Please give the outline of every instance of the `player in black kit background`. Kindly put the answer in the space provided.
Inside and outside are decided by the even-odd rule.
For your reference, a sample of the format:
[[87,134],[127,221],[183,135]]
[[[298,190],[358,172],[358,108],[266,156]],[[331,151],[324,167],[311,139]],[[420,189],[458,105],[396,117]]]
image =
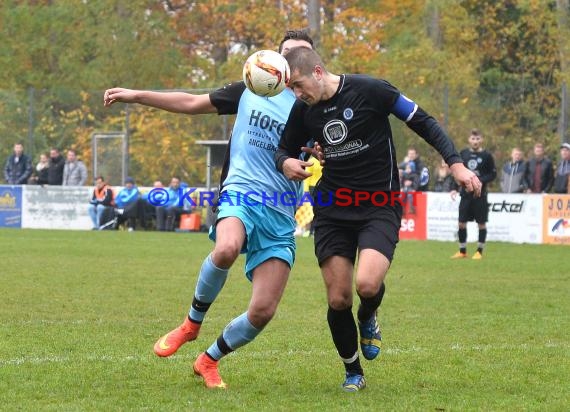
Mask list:
[[[475,220],[478,225],[479,232],[478,237],[478,247],[472,259],[478,260],[482,259],[483,250],[485,246],[487,234],[486,222],[488,221],[488,216],[487,185],[497,177],[496,168],[493,156],[487,151],[482,148],[483,140],[483,136],[477,129],[473,129],[468,139],[469,147],[461,151],[460,155],[465,166],[476,174],[482,183],[481,197],[474,197],[472,193],[468,193],[463,189],[460,190],[461,199],[459,207],[458,230],[459,251],[450,258],[455,259],[460,259],[467,258],[467,222]],[[451,195],[455,200],[458,188],[452,192]]]
[[356,289],[360,302],[357,315],[360,332],[360,344],[363,356],[370,361],[380,353],[381,335],[377,319],[377,312],[385,291],[384,280],[392,259],[399,237],[402,211],[401,202],[383,202],[382,193],[389,199],[400,191],[398,165],[389,120],[389,115],[394,115],[435,148],[450,166],[453,176],[462,186],[478,195],[481,185],[476,175],[465,167],[452,142],[435,120],[388,82],[361,75],[337,75],[327,72],[319,55],[315,52],[294,48],[286,56],[291,69],[290,86],[298,98],[291,111],[275,156],[276,165],[289,179],[301,180],[311,175],[303,169],[308,164],[298,159],[300,148],[311,137],[321,145],[325,162],[322,176],[314,191],[315,235],[315,251],[326,287],[328,304],[327,317],[334,344],[345,367],[345,380],[342,386],[345,391],[358,391],[365,387],[364,373],[359,359],[357,326],[352,313],[354,264],[358,253],[358,266],[355,277]]

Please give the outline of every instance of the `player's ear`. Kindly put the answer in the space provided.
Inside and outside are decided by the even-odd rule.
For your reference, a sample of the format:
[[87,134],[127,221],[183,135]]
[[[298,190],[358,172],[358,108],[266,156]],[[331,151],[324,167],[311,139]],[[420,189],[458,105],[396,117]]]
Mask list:
[[312,73],[313,77],[317,80],[321,80],[323,76],[323,72],[324,72],[321,66],[319,65],[315,65],[315,66]]

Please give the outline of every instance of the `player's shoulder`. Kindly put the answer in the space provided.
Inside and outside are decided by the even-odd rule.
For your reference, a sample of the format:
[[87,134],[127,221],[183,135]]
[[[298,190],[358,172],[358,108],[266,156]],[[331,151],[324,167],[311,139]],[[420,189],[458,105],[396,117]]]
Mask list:
[[400,91],[386,80],[385,79],[377,78],[364,74],[352,74],[348,75],[345,75],[345,80],[346,88],[356,95],[364,97],[373,106],[381,105],[383,107],[391,107],[400,95]]
[[217,110],[219,114],[234,114],[237,112],[239,104],[245,91],[247,90],[244,81],[237,81],[235,82],[229,83],[209,93],[209,97],[212,104]]
[[245,81],[236,81],[228,83],[221,87],[209,93],[210,97],[212,101],[222,98],[226,100],[229,98],[237,99],[241,98],[242,95],[246,89]]
[[387,80],[381,78],[377,78],[366,74],[345,74],[345,81],[349,84],[360,87],[367,88],[372,87],[389,88],[391,89],[395,87]]

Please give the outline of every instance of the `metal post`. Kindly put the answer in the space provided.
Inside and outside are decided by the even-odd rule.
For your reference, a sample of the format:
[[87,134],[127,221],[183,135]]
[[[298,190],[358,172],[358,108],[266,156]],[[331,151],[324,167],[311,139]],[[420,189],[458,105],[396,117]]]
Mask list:
[[567,90],[567,86],[566,82],[562,82],[561,99],[561,109],[559,125],[559,132],[561,143],[568,141],[568,115],[569,115]]
[[34,131],[33,133],[34,125],[34,117],[33,110],[35,90],[33,87],[29,87],[28,92],[29,103],[28,116],[28,136],[29,148],[28,152],[27,152],[31,159],[33,159],[34,151]]
[[443,127],[446,132],[447,132],[448,128],[449,110],[449,89],[447,84],[445,84],[444,91],[444,102],[443,100],[444,118]]
[[129,154],[129,147],[130,125],[130,112],[129,108],[131,107],[127,103],[125,109],[126,110],[125,123],[125,136],[123,140],[123,154],[122,171],[123,169],[122,178],[122,184],[124,185],[128,175],[128,171],[130,159]]
[[211,166],[212,161],[211,146],[207,146],[207,154],[206,165],[207,169],[206,182],[206,186],[208,191],[211,191],[211,184],[212,164]]

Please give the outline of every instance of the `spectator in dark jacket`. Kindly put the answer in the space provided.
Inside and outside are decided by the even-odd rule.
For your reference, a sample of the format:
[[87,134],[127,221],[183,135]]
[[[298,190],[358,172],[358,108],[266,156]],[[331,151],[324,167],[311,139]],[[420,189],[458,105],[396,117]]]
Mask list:
[[33,169],[31,160],[24,152],[24,146],[20,143],[16,143],[14,146],[14,153],[7,158],[4,169],[4,176],[7,183],[13,185],[26,184],[32,173]]
[[400,174],[405,171],[408,165],[414,170],[413,174],[417,174],[417,187],[413,190],[424,191],[428,190],[428,185],[430,177],[428,168],[424,164],[421,160],[417,149],[413,147],[409,147],[408,149],[406,158],[399,165]]
[[554,193],[559,193],[561,194],[570,193],[570,143],[563,143],[560,148],[561,159],[557,167],[555,176],[554,185]]
[[115,200],[115,204],[118,209],[118,218],[117,225],[119,225],[126,221],[128,226],[128,231],[134,231],[137,217],[144,229],[146,225],[144,213],[144,206],[145,202],[142,198],[133,178],[127,177],[125,181],[125,187],[117,193]]
[[50,185],[62,185],[63,179],[63,172],[65,164],[65,160],[57,148],[52,148],[50,151],[50,158],[49,162],[47,183]]
[[48,177],[48,173],[49,161],[47,154],[43,153],[40,155],[40,159],[35,168],[35,172],[31,175],[33,176],[28,180],[28,183],[33,184],[43,185],[47,184]]
[[512,149],[511,156],[511,160],[505,163],[502,169],[500,185],[502,193],[523,193],[527,188],[525,177],[525,172],[526,166],[523,157],[522,149],[516,147]]
[[440,165],[436,169],[434,175],[434,192],[450,192],[456,188],[456,184],[450,169],[446,162],[442,159]]
[[553,162],[545,156],[544,147],[542,143],[536,143],[533,150],[535,156],[528,160],[525,170],[525,182],[527,187],[526,192],[529,193],[547,193],[551,190],[553,183]]

